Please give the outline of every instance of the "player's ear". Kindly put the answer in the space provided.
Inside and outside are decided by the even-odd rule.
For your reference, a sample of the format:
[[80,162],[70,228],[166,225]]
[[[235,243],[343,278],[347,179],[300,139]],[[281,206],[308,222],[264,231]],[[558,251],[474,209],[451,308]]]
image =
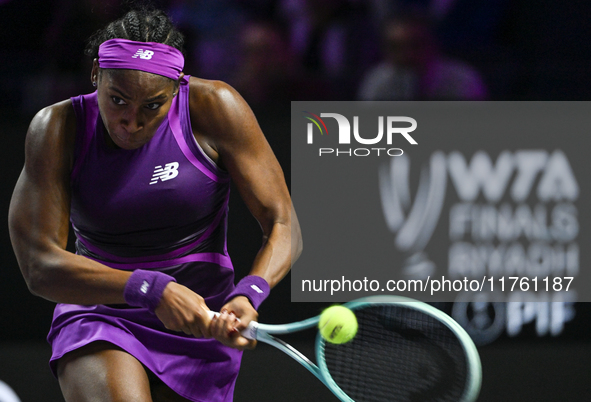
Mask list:
[[175,83],[175,87],[173,92],[173,96],[177,96],[175,95],[178,94],[178,89],[180,85],[180,83],[183,77],[184,77],[184,73],[182,72],[181,72],[178,79]]
[[98,72],[99,68],[98,59],[95,58],[93,61],[93,65],[91,71],[91,82],[95,88],[97,86],[98,78]]

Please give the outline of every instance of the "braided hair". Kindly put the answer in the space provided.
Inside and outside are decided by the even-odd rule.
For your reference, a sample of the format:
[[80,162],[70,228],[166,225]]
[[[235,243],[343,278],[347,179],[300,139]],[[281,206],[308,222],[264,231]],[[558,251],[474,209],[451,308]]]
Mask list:
[[92,58],[98,58],[98,54],[99,46],[104,42],[110,39],[119,38],[142,42],[153,42],[166,44],[179,50],[184,53],[184,36],[175,28],[167,14],[160,10],[148,8],[142,8],[130,11],[121,18],[112,22],[108,25],[91,36],[84,53]]

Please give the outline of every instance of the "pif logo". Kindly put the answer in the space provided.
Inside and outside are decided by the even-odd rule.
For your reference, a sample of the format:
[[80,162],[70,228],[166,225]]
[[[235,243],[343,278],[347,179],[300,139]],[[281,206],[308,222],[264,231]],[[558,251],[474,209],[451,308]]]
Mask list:
[[[359,122],[359,116],[353,116],[353,129],[351,129],[351,124],[348,118],[341,114],[335,113],[321,113],[318,115],[305,111],[305,118],[311,121],[307,126],[307,144],[314,144],[314,134],[316,131],[323,135],[328,135],[327,125],[322,118],[331,118],[335,120],[338,126],[338,141],[339,145],[355,143],[366,145],[376,145],[382,143],[385,138],[386,145],[392,145],[394,136],[399,134],[412,145],[417,145],[417,141],[409,134],[417,129],[417,124],[416,120],[410,117],[402,116],[378,116],[378,132],[373,137],[360,135]],[[389,156],[398,156],[403,154],[403,150],[399,148],[389,148],[376,146],[369,148],[352,148],[344,149],[319,147],[319,156],[328,155],[368,156],[373,154],[379,156],[385,154]]]

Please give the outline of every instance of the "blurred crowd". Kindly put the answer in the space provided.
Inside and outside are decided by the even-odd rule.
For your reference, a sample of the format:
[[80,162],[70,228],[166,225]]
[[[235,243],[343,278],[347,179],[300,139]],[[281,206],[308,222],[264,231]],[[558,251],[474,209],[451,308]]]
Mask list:
[[[152,4],[167,11],[186,37],[186,73],[204,78],[224,80],[234,86],[254,108],[294,100],[561,100],[585,99],[590,91],[587,74],[591,52],[583,35],[587,33],[586,11],[554,0],[532,8],[526,0],[159,0]],[[85,42],[92,33],[124,13],[132,1],[100,0],[0,0],[0,107],[16,109],[29,113],[58,100],[91,90],[89,75],[91,61],[83,53]]]

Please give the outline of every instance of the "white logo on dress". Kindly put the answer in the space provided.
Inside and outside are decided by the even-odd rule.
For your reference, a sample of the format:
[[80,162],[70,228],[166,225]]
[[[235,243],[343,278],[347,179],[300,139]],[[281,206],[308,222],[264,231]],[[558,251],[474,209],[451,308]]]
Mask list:
[[132,58],[137,58],[138,56],[142,59],[151,59],[154,54],[154,52],[149,50],[138,49],[137,51]]
[[165,164],[164,168],[160,165],[156,166],[153,175],[149,184],[157,184],[158,180],[165,181],[173,179],[178,176],[179,172],[178,173],[179,163],[177,162],[173,162]]

